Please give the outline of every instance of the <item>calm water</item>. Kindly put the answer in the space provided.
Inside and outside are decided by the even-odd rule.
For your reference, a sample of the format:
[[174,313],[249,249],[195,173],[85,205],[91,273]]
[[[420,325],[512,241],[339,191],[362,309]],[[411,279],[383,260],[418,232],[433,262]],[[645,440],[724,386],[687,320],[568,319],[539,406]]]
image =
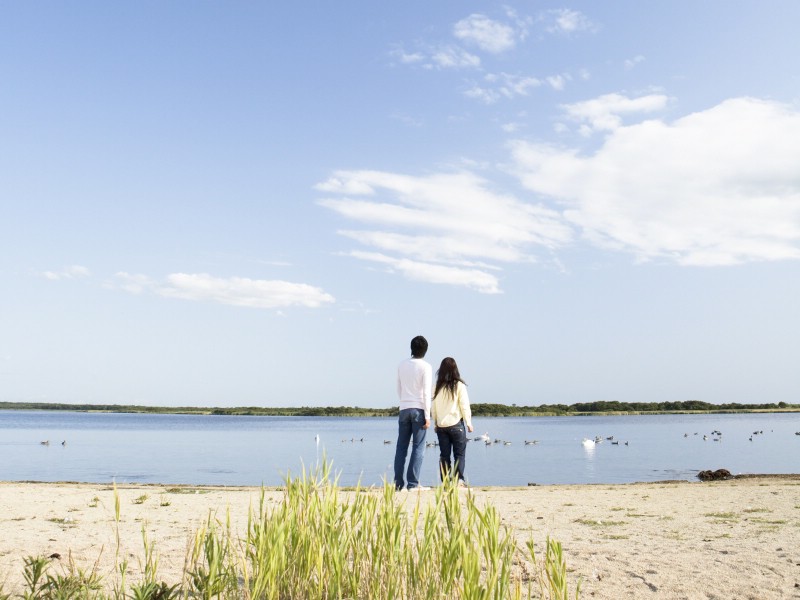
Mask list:
[[[168,483],[239,485],[279,485],[287,472],[298,473],[303,464],[313,467],[325,451],[344,485],[381,483],[383,478],[392,479],[396,419],[380,418],[247,417],[117,414],[32,411],[0,411],[0,480]],[[565,483],[607,483],[680,479],[693,480],[699,470],[725,468],[734,473],[800,473],[800,413],[778,414],[620,416],[616,417],[477,418],[474,436],[487,431],[492,439],[511,441],[511,445],[470,442],[467,449],[467,477],[475,485],[513,485]],[[426,448],[422,484],[433,485],[437,480],[438,448]],[[581,439],[614,436],[619,445],[606,441],[587,450]],[[712,431],[722,431],[720,441],[713,441]],[[536,445],[524,445],[524,440],[540,440]],[[431,430],[428,441],[437,439]],[[49,439],[49,446],[39,444]]]

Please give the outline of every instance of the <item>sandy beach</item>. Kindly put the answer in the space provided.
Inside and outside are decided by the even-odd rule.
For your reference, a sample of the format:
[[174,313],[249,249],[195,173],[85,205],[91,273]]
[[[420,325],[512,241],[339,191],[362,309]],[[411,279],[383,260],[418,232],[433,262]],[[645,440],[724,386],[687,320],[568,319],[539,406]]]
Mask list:
[[[540,544],[548,535],[562,542],[572,582],[582,580],[581,597],[599,599],[647,598],[670,599],[754,599],[800,598],[800,475],[739,478],[720,482],[667,482],[613,485],[558,485],[521,488],[472,488],[479,500],[493,503],[522,546],[532,536]],[[107,485],[64,483],[0,483],[0,582],[5,581],[5,593],[20,591],[24,556],[59,554],[51,568],[61,569],[70,557],[80,566],[90,567],[96,563],[101,574],[112,576],[116,543],[115,500],[113,488]],[[258,503],[260,488],[178,487],[144,485],[119,487],[121,553],[129,559],[133,580],[140,573],[139,560],[143,560],[142,526],[158,551],[160,578],[172,583],[179,582],[191,539],[211,512],[222,518],[229,512],[234,531],[246,528],[248,508]],[[433,491],[399,494],[399,502],[411,503],[419,496],[433,498]],[[283,496],[280,490],[266,491],[270,502],[279,502]]]

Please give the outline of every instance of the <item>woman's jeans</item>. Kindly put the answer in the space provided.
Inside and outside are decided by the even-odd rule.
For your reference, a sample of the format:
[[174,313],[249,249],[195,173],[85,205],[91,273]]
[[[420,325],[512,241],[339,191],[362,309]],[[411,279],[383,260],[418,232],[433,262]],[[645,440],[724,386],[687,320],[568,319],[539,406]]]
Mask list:
[[402,409],[399,414],[399,426],[394,468],[394,478],[396,490],[402,490],[404,486],[403,474],[409,443],[412,442],[412,450],[407,472],[407,486],[409,490],[419,487],[419,480],[422,462],[424,457],[424,446],[427,429],[423,429],[425,423],[425,414],[423,409]]
[[[440,475],[443,482],[446,476],[457,476],[459,480],[464,480],[465,466],[465,454],[467,442],[465,426],[463,420],[458,423],[450,427],[438,427],[436,430],[440,448]],[[454,462],[454,467],[451,464],[451,451],[452,451]],[[453,474],[453,468],[456,470]]]

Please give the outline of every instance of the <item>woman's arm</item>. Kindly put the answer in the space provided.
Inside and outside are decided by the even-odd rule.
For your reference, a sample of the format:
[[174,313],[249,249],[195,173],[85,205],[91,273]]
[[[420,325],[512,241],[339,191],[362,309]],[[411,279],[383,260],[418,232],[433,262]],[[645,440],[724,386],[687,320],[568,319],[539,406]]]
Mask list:
[[465,422],[468,432],[473,432],[473,427],[471,419],[471,412],[470,403],[467,390],[466,385],[459,381],[457,390],[458,396],[458,402],[462,416]]

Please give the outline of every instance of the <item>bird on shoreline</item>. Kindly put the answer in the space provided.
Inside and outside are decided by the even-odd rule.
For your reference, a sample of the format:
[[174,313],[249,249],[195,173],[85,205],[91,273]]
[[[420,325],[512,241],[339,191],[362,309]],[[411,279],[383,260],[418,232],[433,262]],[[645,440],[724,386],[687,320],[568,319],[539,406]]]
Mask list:
[[49,446],[50,444],[49,440],[44,440],[46,441],[41,441],[40,444],[41,445]]

